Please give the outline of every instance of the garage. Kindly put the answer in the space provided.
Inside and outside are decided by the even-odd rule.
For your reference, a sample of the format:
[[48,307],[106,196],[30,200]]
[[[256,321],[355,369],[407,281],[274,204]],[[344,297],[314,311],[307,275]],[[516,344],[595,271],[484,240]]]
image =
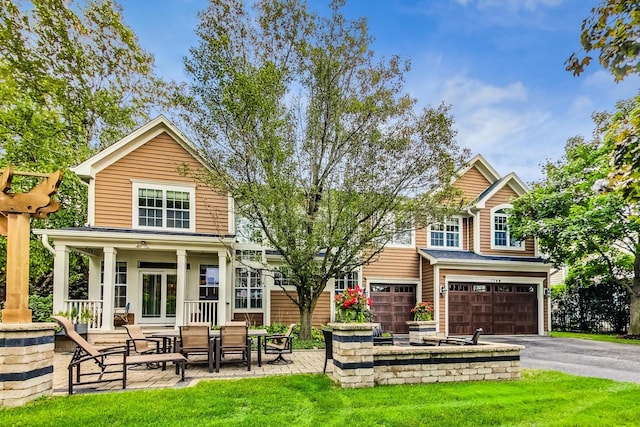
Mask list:
[[373,303],[374,321],[380,323],[383,330],[389,330],[399,334],[408,334],[408,326],[405,321],[414,319],[410,311],[416,304],[416,284],[396,284],[372,283],[370,286],[370,295]]
[[538,334],[537,301],[537,286],[532,284],[510,284],[450,282],[448,286],[448,311],[449,335],[471,335],[477,327],[482,327],[484,334]]

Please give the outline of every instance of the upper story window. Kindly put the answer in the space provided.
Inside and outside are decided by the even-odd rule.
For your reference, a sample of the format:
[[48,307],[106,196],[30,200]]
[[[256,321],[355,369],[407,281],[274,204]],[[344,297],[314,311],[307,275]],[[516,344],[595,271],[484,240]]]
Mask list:
[[429,246],[432,247],[452,249],[461,249],[461,218],[457,217],[447,219],[442,223],[434,224],[429,227]]
[[524,249],[523,242],[515,239],[511,237],[508,225],[508,210],[510,206],[499,206],[492,211],[492,237],[491,246],[495,249]]
[[249,244],[261,244],[261,228],[252,221],[244,216],[236,215],[235,227],[236,231],[236,242],[240,243]]
[[347,289],[352,289],[356,287],[359,283],[359,276],[358,271],[353,271],[340,276],[335,278],[335,292],[338,294],[343,292]]
[[133,182],[134,207],[133,222],[135,228],[152,228],[175,229],[189,231],[195,231],[195,188],[191,186],[175,186],[163,185],[140,182]]

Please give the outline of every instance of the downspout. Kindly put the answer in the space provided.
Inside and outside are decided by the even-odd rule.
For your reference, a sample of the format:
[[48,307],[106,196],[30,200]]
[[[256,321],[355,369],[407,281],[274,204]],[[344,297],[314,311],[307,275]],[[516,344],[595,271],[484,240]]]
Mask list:
[[41,236],[41,240],[44,247],[55,257],[56,253],[54,249],[50,244],[48,241],[48,235],[46,234],[42,234]]

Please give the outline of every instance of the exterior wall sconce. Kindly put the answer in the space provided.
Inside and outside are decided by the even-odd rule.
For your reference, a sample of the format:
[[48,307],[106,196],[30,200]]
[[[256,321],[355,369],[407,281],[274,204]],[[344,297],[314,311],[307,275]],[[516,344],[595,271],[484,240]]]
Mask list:
[[447,287],[445,286],[440,286],[440,287],[439,291],[441,295],[445,295],[447,292]]
[[143,240],[139,242],[136,246],[138,248],[148,248],[148,245],[146,241]]
[[544,296],[546,297],[550,297],[551,295],[551,289],[549,288],[545,288],[543,291]]

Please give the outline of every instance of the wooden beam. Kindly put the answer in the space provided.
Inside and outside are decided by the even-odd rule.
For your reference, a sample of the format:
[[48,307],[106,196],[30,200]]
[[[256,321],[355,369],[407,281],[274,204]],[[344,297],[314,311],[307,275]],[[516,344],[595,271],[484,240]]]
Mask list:
[[6,193],[10,190],[12,177],[14,172],[12,166],[8,165],[6,169],[2,172],[2,176],[0,178],[0,191],[4,193]]
[[60,202],[56,201],[51,201],[47,206],[40,208],[38,208],[36,212],[32,215],[32,217],[40,219],[45,219],[50,213],[58,211],[61,205]]
[[0,214],[0,235],[5,236],[7,236],[8,230],[7,221],[7,217],[4,215]]
[[20,214],[8,214],[7,256],[6,285],[6,297],[5,308],[2,312],[2,323],[32,323],[31,311],[28,307],[29,287],[29,247],[30,225],[30,215],[24,213]]
[[62,179],[62,172],[63,171],[59,170],[49,175],[45,180],[44,180],[25,194],[38,195],[43,194],[49,196],[56,193],[59,185]]
[[7,194],[0,192],[0,212],[9,213],[24,213],[35,214],[38,209],[46,207],[52,202],[48,195],[40,194],[23,193],[13,194]]

